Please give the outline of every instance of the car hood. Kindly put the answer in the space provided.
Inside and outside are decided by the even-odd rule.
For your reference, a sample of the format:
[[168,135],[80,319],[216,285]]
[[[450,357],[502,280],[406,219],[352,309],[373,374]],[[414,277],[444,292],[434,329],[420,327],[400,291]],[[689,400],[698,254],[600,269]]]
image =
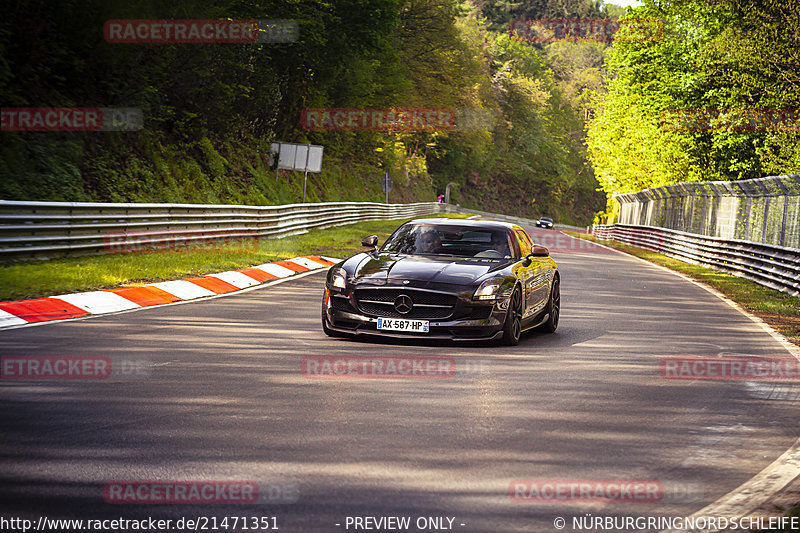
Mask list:
[[508,262],[470,260],[417,256],[411,256],[382,253],[377,256],[365,254],[352,258],[361,259],[349,266],[353,268],[352,274],[355,283],[376,284],[399,282],[403,280],[408,280],[417,282],[442,283],[460,285],[470,285],[489,272],[502,268]]

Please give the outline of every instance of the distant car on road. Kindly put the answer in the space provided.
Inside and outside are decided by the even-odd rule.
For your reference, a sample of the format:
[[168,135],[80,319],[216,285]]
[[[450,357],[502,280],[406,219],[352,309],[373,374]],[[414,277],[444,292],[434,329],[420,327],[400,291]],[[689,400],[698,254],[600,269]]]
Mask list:
[[378,250],[378,236],[365,237],[361,245],[372,249],[339,262],[328,270],[322,305],[322,328],[328,336],[377,335],[402,338],[417,337],[463,341],[498,340],[507,345],[517,345],[524,330],[536,329],[546,332],[554,332],[558,325],[560,310],[560,273],[547,248],[535,245],[526,231],[517,225],[497,221],[432,218],[414,220],[400,226]]
[[539,227],[549,229],[553,229],[554,227],[554,222],[552,218],[548,217],[541,217],[536,221],[536,226]]

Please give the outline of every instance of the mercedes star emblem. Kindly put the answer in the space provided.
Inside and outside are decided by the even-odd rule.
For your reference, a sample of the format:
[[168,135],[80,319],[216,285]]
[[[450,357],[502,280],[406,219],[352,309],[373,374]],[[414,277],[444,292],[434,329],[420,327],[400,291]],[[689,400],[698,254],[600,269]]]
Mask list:
[[401,314],[407,314],[412,310],[413,306],[413,302],[410,297],[404,294],[402,294],[395,299],[394,304],[395,309]]

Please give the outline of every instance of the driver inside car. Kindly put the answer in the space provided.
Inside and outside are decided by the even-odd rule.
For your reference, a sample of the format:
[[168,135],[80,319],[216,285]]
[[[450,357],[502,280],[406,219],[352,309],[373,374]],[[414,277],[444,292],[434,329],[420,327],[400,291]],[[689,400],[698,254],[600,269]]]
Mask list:
[[491,239],[491,249],[492,249],[500,253],[504,257],[510,257],[510,250],[508,244],[507,238],[503,235],[499,233],[493,233]]
[[417,246],[417,253],[428,254],[440,254],[444,252],[442,245],[441,239],[438,234],[433,228],[425,231],[418,237]]

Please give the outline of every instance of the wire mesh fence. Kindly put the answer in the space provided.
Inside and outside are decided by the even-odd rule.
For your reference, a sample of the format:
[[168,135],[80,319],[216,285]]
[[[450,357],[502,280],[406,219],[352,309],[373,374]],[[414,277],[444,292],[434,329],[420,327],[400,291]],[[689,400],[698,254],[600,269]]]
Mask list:
[[620,204],[619,223],[644,226],[654,226],[725,239],[743,240],[800,249],[800,173],[746,180],[702,182],[687,182],[648,189],[635,193],[623,193],[613,196]]

